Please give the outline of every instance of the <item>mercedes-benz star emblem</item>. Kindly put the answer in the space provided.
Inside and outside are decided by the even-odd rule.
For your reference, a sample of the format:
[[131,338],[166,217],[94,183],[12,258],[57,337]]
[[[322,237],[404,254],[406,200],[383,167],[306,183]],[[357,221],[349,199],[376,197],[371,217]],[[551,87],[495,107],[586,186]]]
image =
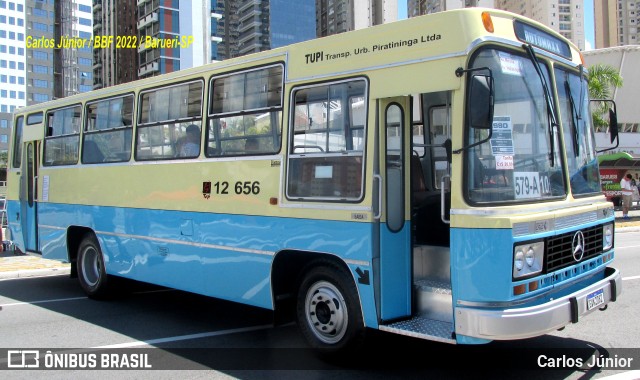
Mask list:
[[573,257],[576,262],[579,262],[583,257],[584,253],[585,239],[583,234],[582,231],[577,231],[574,236],[573,238],[572,245],[572,249]]

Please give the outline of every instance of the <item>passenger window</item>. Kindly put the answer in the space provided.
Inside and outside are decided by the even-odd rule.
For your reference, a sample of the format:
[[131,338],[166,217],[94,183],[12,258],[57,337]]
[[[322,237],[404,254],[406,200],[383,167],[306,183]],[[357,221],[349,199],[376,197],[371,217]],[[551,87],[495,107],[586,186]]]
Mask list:
[[363,168],[365,125],[367,82],[362,79],[301,88],[294,91],[293,95],[294,103],[290,119],[294,125],[291,130],[288,167],[287,197],[291,199],[317,199],[355,201],[361,199],[363,192]]
[[82,163],[87,164],[110,162],[120,162],[129,161],[131,156],[132,121],[134,96],[128,96],[104,100],[86,105],[86,120],[82,151]]
[[281,139],[282,93],[283,83],[283,65],[277,65],[235,74],[215,77],[211,81],[211,96],[209,104],[209,121],[206,138],[207,144],[206,156],[210,157],[227,156],[235,156],[277,153],[280,149]]
[[203,86],[202,80],[188,83],[141,92],[140,101],[140,117],[137,130],[136,143],[136,160],[182,159],[199,157],[200,151],[200,141],[202,121],[202,108]]
[[44,166],[68,165],[75,164],[78,162],[78,149],[80,133],[82,107],[79,105],[71,107],[51,111],[47,113],[47,129],[45,134],[44,151]]

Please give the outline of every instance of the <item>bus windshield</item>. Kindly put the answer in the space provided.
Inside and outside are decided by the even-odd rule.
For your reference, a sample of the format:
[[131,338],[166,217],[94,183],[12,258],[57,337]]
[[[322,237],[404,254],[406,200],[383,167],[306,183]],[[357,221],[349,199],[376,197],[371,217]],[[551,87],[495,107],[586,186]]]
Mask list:
[[[535,201],[562,197],[566,194],[561,163],[559,138],[556,127],[553,122],[555,118],[547,104],[547,99],[543,83],[549,89],[550,79],[549,69],[542,61],[538,62],[523,52],[518,54],[494,48],[487,48],[474,55],[470,66],[476,69],[483,68],[493,76],[495,85],[493,129],[491,138],[488,142],[475,146],[467,151],[466,196],[471,203],[508,203]],[[489,130],[470,130],[467,143],[470,145],[488,138]],[[539,63],[540,75],[535,69]]]
[[562,123],[567,156],[568,170],[570,178],[570,184],[573,195],[592,195],[601,191],[600,179],[595,148],[595,138],[591,124],[591,118],[589,113],[588,90],[586,78],[580,76],[576,73],[556,67],[555,73],[557,90],[559,98],[559,106]]

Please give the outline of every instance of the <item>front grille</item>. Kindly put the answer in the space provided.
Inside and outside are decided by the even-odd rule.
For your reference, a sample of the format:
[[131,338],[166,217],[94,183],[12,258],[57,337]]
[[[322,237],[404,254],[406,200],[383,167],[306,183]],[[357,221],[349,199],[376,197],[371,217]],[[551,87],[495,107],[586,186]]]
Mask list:
[[[545,273],[549,273],[577,263],[573,257],[572,244],[576,231],[572,232],[550,237],[546,239],[546,248]],[[603,239],[603,232],[602,226],[595,226],[581,230],[585,239],[585,245],[584,254],[580,262],[587,260],[602,253]]]

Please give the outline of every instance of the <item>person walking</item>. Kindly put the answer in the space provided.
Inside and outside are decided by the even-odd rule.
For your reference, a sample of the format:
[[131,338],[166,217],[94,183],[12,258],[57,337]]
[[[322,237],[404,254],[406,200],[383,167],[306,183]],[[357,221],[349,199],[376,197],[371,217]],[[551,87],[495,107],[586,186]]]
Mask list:
[[631,207],[633,191],[631,182],[632,178],[632,174],[628,174],[620,182],[622,194],[623,219],[627,220],[629,219],[628,212]]

